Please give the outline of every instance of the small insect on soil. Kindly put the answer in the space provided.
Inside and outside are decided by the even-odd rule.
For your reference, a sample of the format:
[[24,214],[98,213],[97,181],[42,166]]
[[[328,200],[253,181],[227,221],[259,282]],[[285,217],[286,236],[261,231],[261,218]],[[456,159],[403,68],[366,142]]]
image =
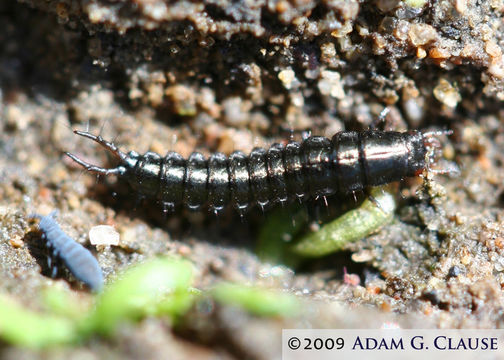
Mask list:
[[439,145],[436,136],[449,133],[445,131],[423,133],[419,131],[401,132],[371,130],[360,132],[346,131],[335,134],[331,139],[315,136],[300,142],[291,141],[285,145],[273,144],[269,149],[255,148],[248,156],[238,150],[228,157],[221,153],[214,154],[207,159],[200,153],[195,152],[186,159],[173,151],[164,156],[151,152],[141,155],[133,151],[124,153],[113,143],[91,133],[75,130],[76,134],[95,141],[115,156],[120,161],[116,167],[106,168],[89,164],[72,153],[65,154],[89,172],[105,175],[113,174],[128,182],[140,196],[157,199],[167,212],[182,204],[195,211],[206,204],[212,212],[217,213],[230,203],[242,216],[252,205],[257,204],[263,209],[275,203],[284,203],[290,199],[303,200],[331,195],[335,193],[350,193],[420,175],[428,167],[433,155],[433,148]]
[[38,228],[42,234],[42,237],[51,253],[47,260],[48,266],[52,271],[52,277],[56,276],[58,270],[56,262],[60,261],[67,267],[70,272],[77,280],[81,281],[92,290],[97,292],[101,290],[103,286],[103,278],[102,271],[98,263],[89,250],[88,250],[68,236],[60,227],[54,218],[56,211],[54,211],[47,216],[43,216],[36,214],[28,216],[31,218],[39,219]]

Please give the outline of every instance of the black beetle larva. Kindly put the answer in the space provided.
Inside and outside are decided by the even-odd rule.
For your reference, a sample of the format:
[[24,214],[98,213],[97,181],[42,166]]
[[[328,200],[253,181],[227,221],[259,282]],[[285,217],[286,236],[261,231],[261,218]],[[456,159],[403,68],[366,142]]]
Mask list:
[[97,261],[88,250],[68,236],[60,227],[54,219],[56,211],[54,211],[47,216],[43,216],[36,214],[30,215],[30,218],[34,218],[39,219],[38,228],[42,234],[42,238],[46,241],[47,247],[52,251],[48,259],[48,265],[52,272],[52,277],[56,277],[57,268],[54,260],[61,260],[68,269],[77,280],[81,281],[94,291],[100,291],[103,285],[103,277],[101,269]]
[[182,203],[194,211],[206,203],[216,214],[227,204],[231,204],[242,214],[253,204],[258,204],[263,208],[272,203],[284,202],[291,198],[304,199],[310,197],[327,196],[336,193],[349,193],[419,175],[428,167],[429,151],[435,143],[433,137],[447,132],[437,132],[423,133],[419,131],[401,132],[372,130],[360,132],[346,131],[335,134],[332,139],[318,136],[309,137],[301,142],[291,141],[285,145],[273,144],[269,149],[255,148],[248,156],[238,150],[227,157],[219,152],[206,159],[199,153],[193,153],[187,160],[175,152],[170,152],[164,157],[152,152],[141,155],[133,151],[126,153],[119,150],[115,144],[91,133],[75,130],[75,134],[91,139],[107,149],[119,159],[119,166],[112,168],[103,168],[87,163],[71,153],[65,154],[88,171],[105,175],[114,174],[125,180],[141,195],[158,199],[169,210]]

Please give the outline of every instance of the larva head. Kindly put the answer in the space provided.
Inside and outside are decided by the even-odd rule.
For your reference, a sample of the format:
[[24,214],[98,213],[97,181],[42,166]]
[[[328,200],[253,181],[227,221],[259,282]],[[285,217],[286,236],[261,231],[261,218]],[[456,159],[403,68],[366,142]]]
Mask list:
[[365,186],[377,186],[401,180],[407,177],[412,177],[420,175],[426,167],[426,159],[427,149],[424,143],[422,133],[415,131],[410,132],[376,131],[373,130],[360,133],[359,156],[359,162],[364,172],[364,179],[366,180],[361,183]]
[[90,164],[79,158],[75,155],[67,152],[65,154],[88,171],[91,172],[104,175],[109,175],[113,174],[121,176],[125,174],[129,168],[135,167],[137,154],[132,152],[126,154],[119,150],[114,143],[104,140],[101,136],[97,136],[87,132],[77,130],[73,130],[75,134],[91,139],[106,149],[120,160],[120,164],[114,168],[105,168]]
[[38,227],[41,232],[43,237],[49,232],[58,227],[57,223],[55,219],[58,213],[58,210],[53,210],[50,214],[45,216],[38,214],[30,214],[27,218],[33,219],[37,219],[39,220]]

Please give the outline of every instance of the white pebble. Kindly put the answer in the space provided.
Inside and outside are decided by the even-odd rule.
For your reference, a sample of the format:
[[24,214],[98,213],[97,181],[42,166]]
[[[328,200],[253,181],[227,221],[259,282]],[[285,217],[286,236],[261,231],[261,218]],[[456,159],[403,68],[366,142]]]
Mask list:
[[114,226],[104,225],[99,225],[91,228],[89,234],[90,243],[97,246],[100,245],[108,246],[112,245],[117,246],[119,243],[120,234],[114,229]]

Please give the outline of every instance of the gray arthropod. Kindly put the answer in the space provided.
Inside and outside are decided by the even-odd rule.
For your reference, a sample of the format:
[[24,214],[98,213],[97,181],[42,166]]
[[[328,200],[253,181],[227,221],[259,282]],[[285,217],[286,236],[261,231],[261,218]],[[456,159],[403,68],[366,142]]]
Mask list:
[[85,284],[92,290],[97,292],[101,290],[103,286],[103,276],[102,271],[97,261],[90,251],[75,241],[64,232],[54,218],[57,212],[53,211],[49,215],[45,216],[37,214],[33,214],[28,217],[39,219],[38,228],[42,234],[42,237],[51,252],[48,258],[48,265],[52,272],[50,276],[55,277],[58,269],[56,265],[57,260],[61,261],[75,278]]

